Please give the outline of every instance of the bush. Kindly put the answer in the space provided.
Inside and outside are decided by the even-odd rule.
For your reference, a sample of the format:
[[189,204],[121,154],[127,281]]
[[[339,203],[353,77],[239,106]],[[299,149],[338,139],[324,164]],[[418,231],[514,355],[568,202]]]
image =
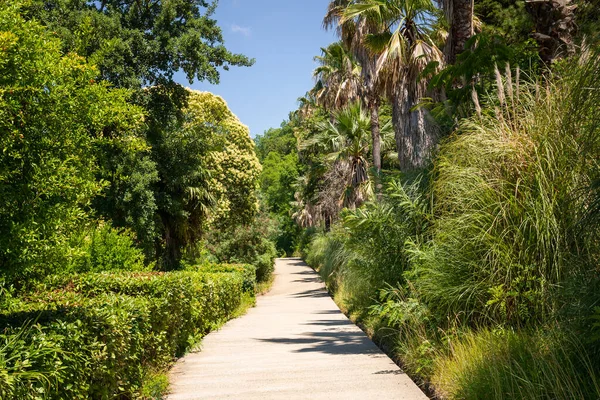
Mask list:
[[[395,354],[400,356],[406,371],[428,381],[432,379],[440,396],[455,399],[537,399],[598,398],[600,393],[599,318],[598,276],[600,212],[599,201],[600,116],[598,83],[600,57],[585,54],[578,62],[571,61],[548,72],[543,83],[513,82],[510,71],[498,78],[498,95],[474,117],[460,121],[458,131],[441,145],[425,187],[404,177],[401,185],[390,183],[384,200],[347,213],[329,234],[315,236],[309,248],[307,262],[317,268],[338,300],[372,332],[393,333]],[[381,292],[380,301],[373,306],[376,291]]]
[[384,197],[381,201],[369,203],[354,211],[346,211],[340,223],[327,234],[319,234],[314,237],[308,249],[306,261],[317,269],[332,291],[343,287],[346,305],[360,308],[372,304],[380,289],[388,285],[394,285],[404,282],[404,273],[410,269],[410,248],[424,241],[424,236],[430,224],[430,216],[427,197],[420,178],[408,183],[390,182]]
[[99,226],[85,231],[78,240],[77,246],[79,254],[74,258],[68,269],[69,273],[75,272],[79,273],[90,272],[129,271],[147,271],[152,270],[152,265],[146,266],[144,252],[136,246],[134,234],[125,229],[116,229],[107,223],[101,223]]
[[[156,273],[91,273],[71,276],[51,276],[28,294],[12,298],[0,315],[0,325],[6,327],[0,338],[6,345],[0,347],[0,393],[3,398],[36,398],[42,394],[44,398],[54,399],[71,398],[132,398],[140,391],[147,376],[158,369],[165,368],[175,356],[180,355],[201,336],[231,317],[242,302],[243,273],[237,269],[224,273],[190,272]],[[24,325],[34,321],[29,328]]]
[[277,256],[277,251],[274,242],[269,239],[271,231],[268,221],[261,221],[259,220],[250,225],[238,227],[231,231],[219,232],[213,232],[209,240],[208,247],[211,253],[221,262],[227,263],[252,264],[256,269],[256,282],[267,282],[271,277],[274,270],[274,260]]
[[256,278],[256,267],[250,264],[208,264],[206,265],[193,267],[190,269],[202,272],[213,272],[211,273],[220,272],[222,273],[237,272],[243,275],[243,284],[242,288],[244,292],[255,294]]
[[68,251],[66,244],[73,231],[88,221],[90,215],[89,202],[102,191],[104,183],[96,179],[97,167],[96,145],[101,141],[118,143],[124,139],[132,149],[142,147],[141,140],[123,133],[136,131],[143,121],[142,110],[128,102],[129,92],[119,89],[110,89],[106,83],[95,83],[100,72],[75,53],[63,54],[63,45],[56,35],[34,20],[26,21],[21,14],[21,9],[28,2],[12,1],[0,3],[0,127],[0,191],[3,197],[0,205],[0,265],[2,272],[20,276],[38,277],[64,269]]
[[499,82],[499,91],[509,96],[494,110],[484,110],[483,114],[463,121],[456,136],[442,146],[435,164],[436,178],[433,183],[434,215],[433,239],[419,254],[414,283],[420,294],[436,312],[451,315],[462,315],[474,324],[478,321],[486,324],[505,323],[515,326],[539,323],[551,318],[571,301],[556,301],[562,287],[577,274],[595,275],[600,254],[597,240],[598,224],[581,229],[581,221],[590,204],[585,192],[597,173],[597,167],[589,161],[600,158],[598,127],[600,120],[599,91],[588,89],[596,85],[600,70],[600,60],[591,58],[580,65],[571,65],[571,71],[551,80],[542,92],[538,86],[512,82],[508,77],[505,83]]
[[296,247],[294,255],[299,256],[305,259],[309,256],[309,247],[314,237],[317,233],[316,227],[310,227],[303,229],[296,239]]
[[336,291],[341,279],[340,275],[343,268],[348,265],[350,260],[354,256],[345,246],[345,241],[346,237],[335,228],[333,231],[326,234],[318,234],[314,236],[308,248],[306,261],[311,267],[315,268],[330,290]]

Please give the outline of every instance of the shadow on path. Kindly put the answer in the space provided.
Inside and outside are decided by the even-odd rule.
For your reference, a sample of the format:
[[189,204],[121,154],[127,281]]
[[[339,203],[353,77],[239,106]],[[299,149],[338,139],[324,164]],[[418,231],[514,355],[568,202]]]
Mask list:
[[320,288],[316,289],[312,289],[292,294],[288,297],[301,298],[306,298],[310,297],[315,298],[329,297],[329,295],[324,289]]
[[[292,259],[288,259],[287,263],[288,265],[297,266],[302,266],[310,269],[310,267],[304,262],[299,258],[290,258]],[[312,269],[311,270],[312,272]]]
[[401,375],[405,374],[402,370],[398,369],[396,370],[384,370],[372,373],[375,375]]
[[317,283],[321,282],[320,278],[318,277],[306,277],[308,278],[303,278],[294,280],[291,282],[296,283]]
[[306,275],[315,276],[315,275],[318,277],[315,272],[307,267],[308,268],[302,271],[292,273],[291,275]]
[[335,355],[352,354],[378,354],[380,350],[361,332],[353,332],[335,331],[333,332],[308,332],[301,335],[304,337],[292,338],[284,338],[254,339],[262,342],[284,344],[292,345],[298,348],[291,351],[297,353],[316,352]]
[[332,326],[341,327],[345,326],[350,327],[354,325],[351,321],[347,320],[343,320],[339,319],[341,320],[323,320],[306,323],[302,325],[321,326]]

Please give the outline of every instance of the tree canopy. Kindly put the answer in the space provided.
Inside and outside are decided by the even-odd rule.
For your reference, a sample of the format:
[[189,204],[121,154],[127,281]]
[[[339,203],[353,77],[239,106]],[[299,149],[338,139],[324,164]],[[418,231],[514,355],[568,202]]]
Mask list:
[[219,68],[226,70],[231,66],[251,66],[254,61],[242,55],[232,53],[224,47],[221,29],[212,17],[218,1],[196,0],[103,0],[99,1],[81,0],[58,0],[50,2],[43,0],[32,0],[26,7],[26,16],[40,21],[61,38],[63,53],[74,52],[85,57],[99,68],[101,77],[117,86],[134,88],[171,82],[176,71],[183,70],[191,83],[196,79],[218,84],[220,76]]
[[37,22],[24,20],[19,14],[18,5],[4,3],[0,9],[0,82],[2,86],[0,100],[0,230],[0,264],[18,269],[38,268],[51,270],[64,262],[66,242],[72,232],[81,224],[85,224],[90,213],[90,201],[105,187],[105,182],[95,179],[98,169],[97,146],[108,142],[137,151],[146,149],[145,142],[138,139],[135,134],[143,121],[144,110],[127,102],[131,94],[125,89],[109,89],[107,82],[97,82],[97,69],[75,54],[64,55],[61,51],[61,41],[48,32]]

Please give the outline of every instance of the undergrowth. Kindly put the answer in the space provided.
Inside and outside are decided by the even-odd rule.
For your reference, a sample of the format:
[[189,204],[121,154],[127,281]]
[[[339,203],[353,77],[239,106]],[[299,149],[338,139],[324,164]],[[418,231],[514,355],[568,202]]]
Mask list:
[[317,269],[343,307],[377,336],[394,343],[395,352],[406,370],[427,386],[432,384],[437,397],[453,399],[595,399],[599,398],[600,357],[597,310],[600,303],[598,189],[600,149],[600,90],[598,86],[600,59],[588,51],[579,59],[558,64],[539,81],[526,81],[517,70],[496,71],[497,89],[473,117],[461,121],[455,133],[441,144],[431,168],[416,178],[392,178],[382,199],[345,214],[329,233],[316,235],[309,246],[307,262]]

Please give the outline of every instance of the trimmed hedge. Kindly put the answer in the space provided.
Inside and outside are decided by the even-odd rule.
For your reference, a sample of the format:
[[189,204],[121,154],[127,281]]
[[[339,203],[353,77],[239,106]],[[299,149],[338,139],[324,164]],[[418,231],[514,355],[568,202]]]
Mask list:
[[223,273],[230,272],[238,272],[242,274],[243,278],[243,290],[250,293],[254,294],[257,280],[256,273],[256,267],[250,264],[209,264],[195,267],[197,271],[204,272],[213,272],[211,273],[219,272]]
[[5,327],[0,337],[0,398],[95,399],[119,398],[126,399],[137,397],[148,374],[167,367],[174,357],[180,355],[202,336],[232,316],[243,300],[245,275],[237,266],[223,272],[121,273],[117,274],[93,273],[68,277],[58,276],[48,278],[31,293],[25,296],[5,300],[5,307],[0,313],[0,325]]

